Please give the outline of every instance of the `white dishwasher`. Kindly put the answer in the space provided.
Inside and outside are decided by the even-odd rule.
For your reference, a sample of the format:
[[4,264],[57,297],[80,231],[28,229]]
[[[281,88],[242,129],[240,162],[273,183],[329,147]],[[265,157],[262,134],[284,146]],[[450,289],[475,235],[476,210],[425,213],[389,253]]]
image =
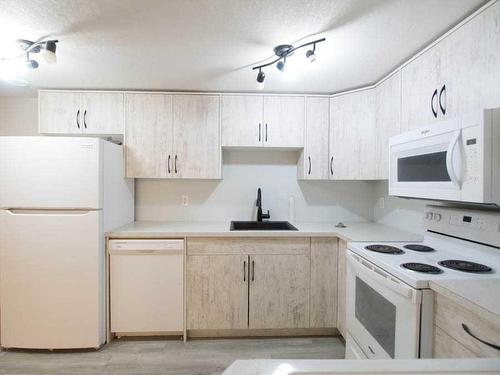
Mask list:
[[109,240],[110,266],[110,321],[111,331],[119,336],[130,334],[183,334],[183,274],[184,240]]

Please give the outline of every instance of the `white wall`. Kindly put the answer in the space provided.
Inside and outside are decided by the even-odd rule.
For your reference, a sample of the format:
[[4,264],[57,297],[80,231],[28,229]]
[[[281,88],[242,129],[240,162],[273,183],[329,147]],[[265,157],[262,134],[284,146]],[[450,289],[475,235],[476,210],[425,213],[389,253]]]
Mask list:
[[37,98],[25,97],[10,97],[0,96],[0,136],[11,135],[38,135],[38,102]]
[[[263,210],[270,209],[272,220],[289,220],[289,198],[295,197],[295,221],[348,221],[371,220],[373,201],[372,189],[373,183],[363,182],[297,181],[296,168],[298,153],[290,151],[267,151],[224,151],[223,180],[218,181],[160,180],[136,180],[136,220],[211,220],[215,221],[240,220],[249,220],[256,217],[255,203],[258,186],[262,188]],[[189,206],[181,206],[182,195],[189,195]]]
[[[384,224],[412,232],[417,233],[423,233],[424,231],[422,224],[423,213],[427,204],[438,204],[435,202],[414,199],[410,199],[388,196],[388,181],[377,181],[374,186],[373,191],[375,203],[373,213],[373,220]],[[382,197],[384,202],[384,208],[379,204]]]

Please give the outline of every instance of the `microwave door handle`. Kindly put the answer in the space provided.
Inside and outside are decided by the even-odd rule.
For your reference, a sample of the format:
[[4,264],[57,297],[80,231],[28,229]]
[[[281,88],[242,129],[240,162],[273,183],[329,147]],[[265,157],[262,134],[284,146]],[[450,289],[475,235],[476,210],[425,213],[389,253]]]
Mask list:
[[392,290],[407,299],[411,299],[416,301],[416,296],[415,296],[411,287],[403,285],[395,281],[389,276],[384,276],[382,271],[377,271],[367,266],[361,261],[357,260],[353,255],[348,253],[347,256],[348,263],[356,270],[356,273],[362,274],[380,284]]
[[454,164],[453,159],[454,152],[460,138],[461,132],[460,130],[457,130],[453,135],[452,139],[449,145],[446,156],[446,167],[452,183],[457,186],[460,187],[461,182],[459,178],[457,176],[455,172]]

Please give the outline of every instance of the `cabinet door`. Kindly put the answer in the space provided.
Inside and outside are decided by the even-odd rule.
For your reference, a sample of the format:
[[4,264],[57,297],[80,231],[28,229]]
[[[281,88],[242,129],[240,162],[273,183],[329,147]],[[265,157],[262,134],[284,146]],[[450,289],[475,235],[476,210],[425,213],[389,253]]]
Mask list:
[[321,238],[311,238],[311,267],[310,328],[331,328],[337,326],[337,272],[338,268],[337,259],[337,238]]
[[248,255],[194,255],[187,257],[186,275],[187,299],[187,329],[248,329]]
[[214,179],[221,178],[221,157],[220,134],[220,97],[215,95],[175,95],[173,99],[173,106],[174,110],[173,119],[174,147],[174,176],[185,178]]
[[80,108],[81,100],[81,94],[77,92],[59,92],[41,91],[39,94],[39,132],[43,134],[81,134],[83,130],[83,125],[82,118],[83,114]]
[[299,178],[315,180],[328,180],[328,154],[329,110],[329,98],[313,97],[308,97],[306,100],[306,139],[304,150],[299,161]]
[[461,115],[486,108],[496,108],[500,106],[500,4],[497,2],[468,22],[438,44],[441,55],[442,76],[440,84],[446,86],[446,94],[443,100],[446,111],[446,116],[452,117]]
[[253,96],[245,95],[223,95],[221,99],[222,101],[222,118],[221,122],[222,134],[222,147],[242,147],[261,146],[263,139],[263,97],[254,95]]
[[[442,115],[439,111],[439,90],[442,86],[441,59],[441,50],[438,44],[402,68],[402,89],[401,124],[403,132],[428,126],[430,124],[443,119]],[[433,114],[433,107],[436,114]]]
[[375,103],[376,119],[375,150],[376,170],[375,177],[378,179],[388,179],[389,169],[389,140],[391,136],[401,133],[401,71],[397,71],[396,73],[376,87],[376,105]]
[[165,178],[170,177],[173,170],[172,136],[172,96],[160,94],[127,94],[125,107],[125,134],[126,176],[134,178]]
[[346,260],[347,244],[344,240],[339,240],[338,253],[338,305],[337,324],[337,328],[344,338],[346,338],[346,284]]
[[107,93],[92,92],[88,93],[82,93],[82,105],[83,117],[82,115],[83,131],[86,134],[123,134],[124,108],[124,95],[121,93]]
[[250,268],[249,327],[255,329],[304,328],[309,327],[310,255],[250,255]]
[[375,144],[375,97],[373,88],[335,97],[330,100],[330,154],[329,163],[330,179],[337,180],[362,180],[375,179],[376,175]]
[[305,120],[305,101],[304,97],[279,96],[266,96],[264,99],[264,120],[263,137],[264,145],[270,147],[282,147],[299,148],[304,146]]

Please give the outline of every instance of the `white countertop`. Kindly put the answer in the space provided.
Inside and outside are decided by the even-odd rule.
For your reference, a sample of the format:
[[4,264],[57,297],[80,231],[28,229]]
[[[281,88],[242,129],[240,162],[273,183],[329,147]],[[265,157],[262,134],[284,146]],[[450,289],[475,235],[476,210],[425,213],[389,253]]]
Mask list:
[[451,299],[485,319],[490,321],[495,324],[500,325],[500,279],[465,279],[461,280],[434,280],[430,282],[430,288],[436,292],[445,296]]
[[350,373],[363,374],[410,374],[414,375],[423,374],[496,374],[500,373],[500,359],[424,359],[402,360],[279,360],[264,359],[260,360],[237,360],[223,372],[223,375],[258,375],[327,374],[346,374]]
[[111,238],[153,238],[176,237],[215,237],[220,236],[243,237],[327,237],[339,237],[346,241],[373,242],[398,241],[420,241],[422,236],[377,223],[369,222],[345,222],[346,228],[337,228],[334,223],[310,223],[304,222],[292,223],[299,231],[230,231],[230,222],[183,222],[137,221],[111,231],[106,234]]

